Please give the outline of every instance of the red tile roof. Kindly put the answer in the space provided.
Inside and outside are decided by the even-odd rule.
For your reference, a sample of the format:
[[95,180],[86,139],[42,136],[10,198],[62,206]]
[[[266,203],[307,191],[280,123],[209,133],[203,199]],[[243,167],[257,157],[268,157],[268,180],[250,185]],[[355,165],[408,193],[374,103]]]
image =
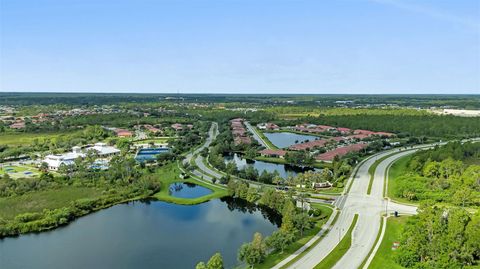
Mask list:
[[327,161],[331,161],[336,157],[334,156],[338,156],[340,157],[345,155],[350,152],[357,152],[367,147],[368,144],[358,143],[360,144],[353,144],[348,146],[337,148],[333,150],[324,153],[317,156],[316,157],[317,160]]
[[323,140],[315,140],[303,143],[293,145],[289,147],[290,149],[295,150],[301,150],[312,149],[316,147],[322,147],[329,141],[321,139]]
[[262,155],[275,156],[285,156],[285,155],[287,151],[283,150],[277,150],[265,149],[258,152]]

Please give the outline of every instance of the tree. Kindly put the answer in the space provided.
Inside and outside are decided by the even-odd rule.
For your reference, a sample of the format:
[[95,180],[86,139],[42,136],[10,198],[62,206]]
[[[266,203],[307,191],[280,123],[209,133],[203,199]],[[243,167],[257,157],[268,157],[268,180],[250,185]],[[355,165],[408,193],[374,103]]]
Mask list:
[[239,250],[238,255],[238,259],[248,264],[252,269],[255,264],[261,263],[265,259],[266,253],[266,247],[265,243],[261,234],[257,232],[254,234],[252,242],[248,243],[244,243]]
[[462,208],[469,205],[473,198],[474,198],[473,193],[471,189],[465,186],[463,186],[459,188],[458,189],[453,195],[452,200],[454,204],[462,207]]
[[223,259],[220,253],[217,252],[210,258],[207,264],[207,269],[222,269],[224,268]]
[[296,229],[300,231],[300,236],[303,236],[303,232],[311,227],[311,225],[312,225],[309,217],[305,214],[296,214],[294,217],[294,224]]
[[266,245],[271,248],[272,248],[276,251],[280,251],[280,253],[283,253],[285,248],[289,244],[293,241],[295,237],[293,233],[292,232],[288,232],[281,230],[277,230],[270,236],[266,238]]
[[200,262],[196,265],[195,269],[208,269],[205,263],[204,262]]
[[282,231],[290,233],[294,232],[295,228],[294,222],[295,212],[295,206],[292,201],[287,201],[282,212],[282,224],[280,228]]

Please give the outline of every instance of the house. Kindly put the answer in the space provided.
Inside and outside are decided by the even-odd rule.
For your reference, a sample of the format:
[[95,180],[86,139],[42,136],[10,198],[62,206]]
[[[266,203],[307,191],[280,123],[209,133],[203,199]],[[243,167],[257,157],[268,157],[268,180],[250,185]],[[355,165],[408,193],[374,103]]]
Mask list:
[[176,131],[182,131],[183,129],[183,125],[179,123],[174,123],[176,124],[172,124],[171,127]]
[[262,124],[258,124],[257,127],[262,130],[278,130],[280,129],[279,126],[273,123],[260,123]]
[[129,131],[129,130],[117,128],[117,129],[114,130],[114,131],[118,137],[131,137],[133,136],[133,132]]
[[259,151],[260,155],[266,157],[280,158],[284,158],[287,152],[288,151],[282,150],[277,150],[266,149]]
[[109,146],[105,143],[97,143],[93,145],[95,146],[85,148],[87,149],[85,150],[87,151],[94,150],[99,157],[104,158],[119,154],[120,152],[120,150],[112,146]]
[[9,127],[12,129],[23,129],[27,126],[25,126],[25,122],[21,121],[23,122],[16,122],[10,125]]
[[328,181],[324,182],[313,182],[312,184],[312,188],[314,189],[325,188],[329,188],[333,186],[333,184]]
[[319,140],[315,140],[298,144],[293,145],[289,147],[289,149],[294,150],[300,151],[301,150],[308,150],[316,148],[325,146],[325,144],[329,141],[321,139]]
[[316,156],[316,160],[330,162],[337,156],[341,157],[349,153],[350,152],[358,152],[367,147],[368,145],[369,144],[361,143],[357,143],[359,144],[354,144],[343,147],[340,147],[335,149]]
[[347,134],[351,132],[352,130],[348,128],[343,127],[339,127],[335,129],[337,130],[337,131],[343,134]]

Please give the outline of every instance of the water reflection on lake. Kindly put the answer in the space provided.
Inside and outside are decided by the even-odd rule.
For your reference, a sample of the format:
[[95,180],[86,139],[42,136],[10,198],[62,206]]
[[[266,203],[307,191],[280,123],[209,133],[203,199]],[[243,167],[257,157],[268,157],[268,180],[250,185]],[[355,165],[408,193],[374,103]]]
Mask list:
[[320,171],[320,169],[315,169],[307,167],[301,167],[283,164],[269,163],[270,162],[246,160],[237,154],[232,155],[228,155],[224,157],[225,162],[235,161],[238,169],[242,169],[249,165],[253,166],[254,168],[258,170],[260,175],[264,171],[272,173],[277,170],[281,178],[287,179],[290,176],[295,177],[298,173],[302,173],[304,172],[313,170]]
[[133,202],[119,205],[85,216],[64,227],[44,233],[23,235],[19,237],[0,240],[0,269],[21,268],[37,268],[41,269],[64,268],[74,269],[81,268],[194,268],[197,262],[206,260],[216,252],[221,251],[228,269],[237,265],[237,251],[241,244],[250,240],[255,232],[261,232],[265,237],[277,229],[281,218],[270,210],[257,207],[242,200],[229,198],[213,200],[202,204],[190,206],[179,205],[156,201]]
[[169,186],[169,192],[171,196],[182,198],[195,198],[203,196],[211,193],[213,192],[209,189],[199,185],[185,182],[186,183],[174,183]]
[[277,147],[280,148],[286,148],[292,145],[308,141],[312,141],[319,138],[316,136],[308,135],[304,135],[295,133],[287,132],[281,132],[267,133],[267,132],[263,134]]

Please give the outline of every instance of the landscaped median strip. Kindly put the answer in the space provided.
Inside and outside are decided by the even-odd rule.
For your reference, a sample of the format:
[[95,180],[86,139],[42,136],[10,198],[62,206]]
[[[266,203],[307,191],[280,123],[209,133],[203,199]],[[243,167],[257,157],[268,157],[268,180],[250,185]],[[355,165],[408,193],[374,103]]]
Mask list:
[[370,176],[370,179],[367,191],[367,194],[370,195],[373,184],[375,173],[376,170],[379,164],[386,159],[396,154],[398,154],[398,152],[395,152],[375,160],[375,162],[369,167],[368,172]]
[[358,214],[355,214],[351,225],[347,232],[343,238],[337,246],[318,264],[313,268],[318,269],[325,269],[332,268],[345,254],[351,246],[352,242],[352,233],[358,219]]

